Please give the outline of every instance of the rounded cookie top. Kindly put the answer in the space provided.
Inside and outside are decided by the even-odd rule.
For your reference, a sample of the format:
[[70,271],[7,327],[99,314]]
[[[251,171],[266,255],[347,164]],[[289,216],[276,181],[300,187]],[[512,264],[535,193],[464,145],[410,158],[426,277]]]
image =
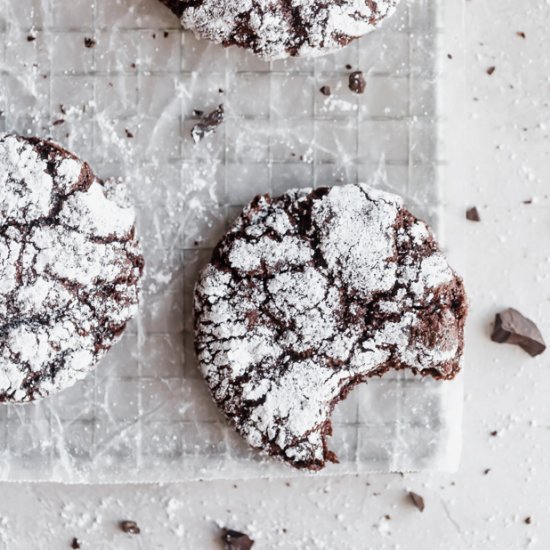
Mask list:
[[0,140],[0,401],[22,402],[41,398],[64,389],[85,376],[120,336],[129,320],[136,312],[143,259],[134,234],[135,215],[120,184],[105,183],[96,178],[88,165],[53,143],[32,138],[28,139],[12,135],[1,135]]
[[200,38],[207,39],[227,46],[236,45],[250,50],[264,59],[278,59],[293,56],[316,56],[339,49],[355,39],[373,30],[381,20],[392,14],[399,0],[334,0],[328,1],[312,0],[237,0],[230,2],[223,0],[162,0],[180,17],[184,27],[193,31]]
[[250,203],[217,246],[211,261],[202,272],[195,290],[195,344],[200,367],[216,402],[248,443],[297,467],[319,469],[335,457],[325,441],[331,432],[330,416],[336,403],[345,397],[353,386],[390,369],[404,369],[441,379],[452,379],[460,368],[466,301],[462,282],[447,264],[427,226],[403,208],[401,198],[363,185],[347,185],[338,187],[291,191],[278,198],[259,196]]

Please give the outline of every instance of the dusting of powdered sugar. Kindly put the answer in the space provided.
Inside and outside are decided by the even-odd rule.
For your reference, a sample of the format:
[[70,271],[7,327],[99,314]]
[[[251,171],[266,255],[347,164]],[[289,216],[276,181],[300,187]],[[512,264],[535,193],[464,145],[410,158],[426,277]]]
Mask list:
[[138,286],[143,264],[138,245],[134,238],[134,213],[132,208],[120,205],[108,197],[109,188],[94,177],[87,165],[52,144],[29,140],[11,135],[0,136],[0,401],[25,401],[40,398],[63,389],[85,376],[118,338],[127,322],[137,311]]
[[344,0],[337,2],[323,2],[319,0],[237,0],[233,2],[222,0],[201,0],[197,2],[179,3],[175,0],[162,0],[181,15],[183,27],[194,31],[197,36],[226,45],[236,45],[250,49],[264,59],[279,59],[291,56],[313,56],[327,53],[339,49],[355,39],[373,30],[379,22],[392,14],[399,0]]
[[428,228],[405,210],[399,197],[362,185],[348,185],[329,189],[292,191],[277,199],[262,196],[251,203],[218,246],[212,262],[203,271],[196,288],[196,342],[200,366],[215,399],[249,443],[300,467],[322,467],[329,456],[325,442],[327,426],[334,404],[345,394],[346,388],[388,368],[407,368],[449,379],[459,370],[465,303],[462,285],[437,247]]

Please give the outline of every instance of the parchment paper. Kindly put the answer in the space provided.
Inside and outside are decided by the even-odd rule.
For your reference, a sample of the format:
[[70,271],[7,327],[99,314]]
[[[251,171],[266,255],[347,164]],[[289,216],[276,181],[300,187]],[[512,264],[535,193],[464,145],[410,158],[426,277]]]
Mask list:
[[[155,0],[0,0],[0,131],[51,137],[87,160],[100,177],[123,177],[128,181],[138,209],[139,229],[147,264],[141,312],[124,337],[88,379],[60,395],[35,404],[0,406],[0,480],[53,480],[67,482],[126,482],[292,475],[298,472],[253,453],[227,426],[212,402],[197,370],[192,347],[191,293],[197,272],[206,262],[213,246],[243,205],[257,193],[280,193],[290,188],[367,181],[404,195],[413,211],[440,229],[440,144],[442,137],[437,99],[439,64],[444,55],[438,45],[440,4],[435,0],[403,0],[398,13],[378,31],[334,55],[313,60],[292,60],[267,64],[242,51],[200,42],[180,30],[177,19]],[[402,374],[393,374],[357,389],[336,409],[332,445],[342,463],[329,467],[323,474],[455,468],[459,456],[462,390],[461,382],[439,383]],[[223,103],[227,118],[214,134],[195,146],[190,136],[197,110],[208,112]],[[347,64],[365,73],[368,88],[362,96],[349,91]],[[333,92],[328,98],[318,90],[327,84]]]

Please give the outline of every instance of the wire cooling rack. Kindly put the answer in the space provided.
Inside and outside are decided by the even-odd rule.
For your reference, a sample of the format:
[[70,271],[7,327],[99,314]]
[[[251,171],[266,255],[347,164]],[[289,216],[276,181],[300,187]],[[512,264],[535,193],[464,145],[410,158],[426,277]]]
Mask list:
[[[287,60],[267,64],[242,51],[202,42],[181,31],[177,19],[155,0],[0,0],[0,130],[53,138],[89,161],[100,177],[125,177],[134,195],[147,267],[140,314],[121,341],[89,378],[60,395],[35,404],[0,406],[0,479],[81,482],[167,481],[184,479],[292,475],[295,471],[253,453],[226,424],[212,402],[197,370],[192,347],[192,289],[198,270],[207,262],[213,246],[244,204],[258,193],[280,193],[290,188],[366,181],[405,195],[413,211],[439,228],[441,146],[442,136],[438,98],[439,64],[443,56],[438,40],[441,5],[437,0],[402,1],[397,14],[378,31],[335,54],[313,60]],[[395,373],[357,389],[335,410],[332,446],[342,462],[326,469],[327,473],[453,469],[459,454],[461,383],[435,383]],[[214,134],[195,146],[189,134],[199,111],[209,112],[223,103],[227,118]],[[353,94],[347,86],[350,70],[363,70],[368,87],[363,95]],[[323,85],[332,88],[329,98],[318,91]]]

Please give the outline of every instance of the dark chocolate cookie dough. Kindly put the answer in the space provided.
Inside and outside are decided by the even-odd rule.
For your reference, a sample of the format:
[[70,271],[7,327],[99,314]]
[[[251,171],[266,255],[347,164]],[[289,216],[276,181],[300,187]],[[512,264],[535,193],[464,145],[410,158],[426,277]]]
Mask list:
[[198,37],[228,46],[236,45],[250,50],[264,59],[275,59],[293,56],[315,56],[331,52],[348,44],[353,40],[373,30],[384,19],[393,13],[399,0],[333,0],[329,1],[313,0],[235,0],[231,2],[224,0],[161,0],[180,18],[183,26],[193,31]]
[[466,302],[462,281],[447,264],[427,226],[403,208],[401,198],[360,184],[290,192],[280,197],[260,196],[252,200],[218,245],[209,264],[202,272],[195,291],[196,349],[201,369],[216,403],[249,444],[300,468],[319,469],[337,458],[327,447],[327,437],[331,432],[330,416],[336,403],[345,397],[354,386],[391,369],[407,369],[439,379],[452,379],[460,369]]
[[123,193],[123,186],[97,179],[88,165],[52,142],[3,134],[0,138],[0,401],[31,401],[62,390],[85,376],[118,339],[137,308],[139,283],[143,267],[143,259],[134,235],[135,216]]

